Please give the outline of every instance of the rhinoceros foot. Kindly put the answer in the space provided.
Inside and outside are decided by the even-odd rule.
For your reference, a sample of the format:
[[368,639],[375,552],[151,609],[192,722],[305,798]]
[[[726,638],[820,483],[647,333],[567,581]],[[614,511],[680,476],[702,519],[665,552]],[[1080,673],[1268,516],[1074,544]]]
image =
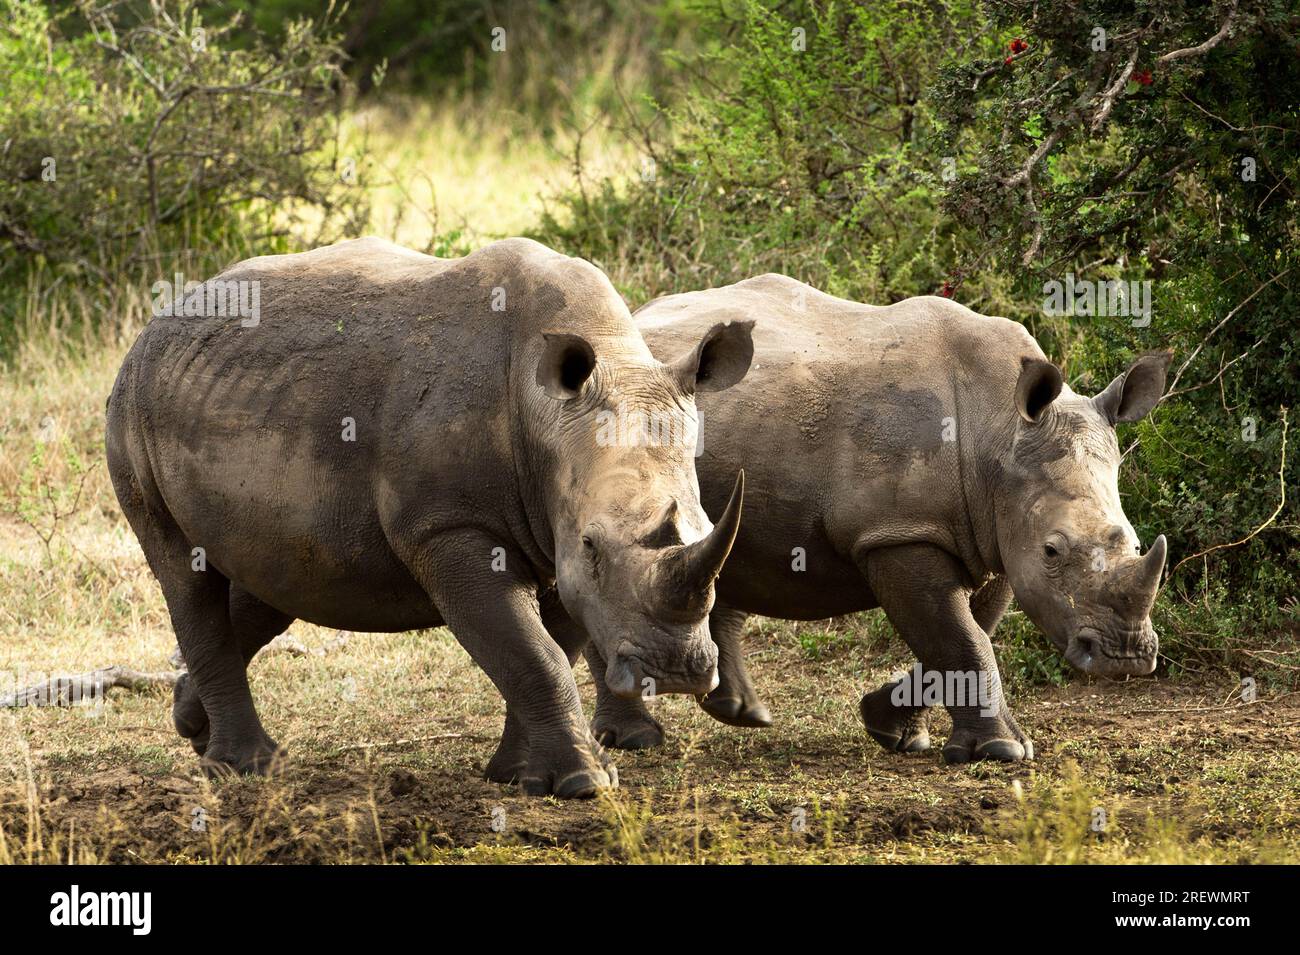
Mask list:
[[929,708],[921,706],[902,706],[894,704],[892,697],[898,681],[894,681],[862,697],[859,706],[860,715],[868,734],[886,750],[903,753],[917,753],[929,750],[931,743],[928,729]]
[[665,734],[661,724],[651,716],[640,699],[629,700],[609,695],[601,695],[592,722],[592,733],[603,747],[630,750],[651,748],[663,744]]
[[205,754],[209,740],[209,718],[200,700],[192,679],[188,673],[184,673],[177,680],[174,690],[173,721],[178,734],[190,741],[195,752],[201,757]]
[[200,765],[207,776],[214,779],[235,775],[247,775],[268,776],[284,761],[285,750],[263,733],[250,739],[231,741],[209,739]]
[[585,746],[564,745],[530,753],[528,763],[519,776],[521,791],[527,795],[552,795],[558,798],[593,798],[600,789],[613,789],[618,787],[618,771],[609,756],[593,737]]
[[507,785],[517,783],[527,767],[527,754],[526,749],[522,754],[522,759],[518,752],[502,752],[500,748],[484,769],[484,778],[489,781]]
[[766,706],[756,699],[747,699],[728,695],[718,696],[716,691],[698,698],[700,708],[719,721],[732,726],[758,728],[771,726],[773,721],[770,712]]
[[1032,741],[1019,729],[1009,712],[1005,711],[996,717],[978,717],[978,723],[962,720],[960,724],[955,720],[953,730],[942,752],[945,763],[959,764],[988,759],[1007,762],[1015,762],[1034,759],[1034,749]]

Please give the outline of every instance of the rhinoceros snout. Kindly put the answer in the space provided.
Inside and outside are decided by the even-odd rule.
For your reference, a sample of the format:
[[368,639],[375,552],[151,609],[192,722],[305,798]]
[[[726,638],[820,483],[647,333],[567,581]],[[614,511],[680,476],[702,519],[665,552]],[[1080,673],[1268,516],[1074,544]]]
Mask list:
[[704,645],[689,648],[681,657],[682,669],[668,669],[654,666],[635,654],[621,650],[608,662],[605,678],[610,691],[621,697],[632,698],[674,693],[700,695],[709,693],[719,685],[716,645],[710,640]]
[[1134,632],[1108,636],[1096,629],[1084,629],[1069,639],[1065,655],[1069,662],[1084,673],[1102,676],[1147,675],[1154,671],[1157,657],[1158,639],[1148,620]]

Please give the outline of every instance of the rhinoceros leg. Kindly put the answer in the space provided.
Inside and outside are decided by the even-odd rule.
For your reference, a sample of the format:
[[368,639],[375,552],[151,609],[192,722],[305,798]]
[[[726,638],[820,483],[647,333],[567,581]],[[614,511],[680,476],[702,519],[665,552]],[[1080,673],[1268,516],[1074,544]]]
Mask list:
[[[433,541],[411,565],[449,629],[496,686],[506,701],[509,722],[519,721],[513,735],[527,738],[527,763],[517,776],[525,794],[577,798],[594,796],[598,789],[617,787],[617,771],[588,728],[568,657],[542,625],[536,584],[517,570],[489,571],[489,554],[501,544],[474,531],[447,534]],[[507,554],[507,569],[528,566],[522,554]]]
[[[930,748],[929,726],[930,706],[897,706],[893,701],[893,695],[901,680],[895,680],[864,696],[860,704],[860,713],[870,735],[886,749],[908,753],[922,752]],[[969,600],[972,615],[978,625],[991,637],[1010,604],[1012,593],[1008,580],[1002,575],[991,579],[972,595]]]
[[[1033,743],[1022,733],[1007,708],[989,635],[977,620],[960,567],[950,555],[933,545],[909,545],[870,551],[858,557],[874,594],[892,623],[928,673],[938,674],[946,685],[948,677],[973,673],[989,696],[973,705],[956,705],[956,701],[945,701],[954,726],[942,753],[946,762],[958,763],[987,758],[1014,761],[1033,757]],[[871,719],[880,715],[883,702],[894,703],[882,690],[893,690],[894,683],[862,698],[861,709],[870,731]],[[905,712],[900,717],[905,724],[913,715]],[[917,708],[904,701],[903,711]],[[986,609],[982,604],[980,614],[987,622]]]
[[110,476],[122,508],[162,589],[180,649],[188,667],[188,674],[210,724],[202,768],[211,775],[235,772],[268,773],[280,749],[269,737],[258,718],[247,680],[245,664],[231,625],[229,610],[230,581],[214,567],[195,563],[195,552],[203,543],[188,540],[169,512],[159,490],[147,470],[137,471],[131,460],[125,437],[109,424],[108,453]]
[[596,706],[592,721],[592,731],[601,744],[608,747],[629,750],[649,748],[662,744],[664,737],[662,726],[649,712],[642,698],[629,699],[617,696],[610,691],[605,681],[606,663],[595,643],[588,643],[584,651],[595,686]]
[[[294,619],[253,596],[233,582],[229,589],[228,610],[232,629],[246,667],[260,649],[288,628]],[[205,754],[210,736],[210,723],[194,682],[189,673],[184,673],[175,686],[173,718],[178,733],[189,740],[196,753],[201,756]]]
[[1004,576],[996,576],[990,579],[971,596],[970,601],[972,615],[981,628],[991,637],[1010,605],[1013,595],[1008,578]]
[[[640,750],[663,743],[663,731],[659,723],[651,716],[640,698],[628,700],[617,696],[610,692],[604,678],[606,662],[583,628],[567,614],[554,589],[549,589],[540,599],[541,614],[548,633],[565,652],[571,663],[575,663],[579,654],[585,654],[595,687],[597,702],[591,725],[592,734],[603,747]],[[507,711],[507,737],[511,728],[511,713]],[[503,738],[499,757],[506,748],[507,739]],[[507,764],[507,757],[502,757],[501,765]]]
[[862,697],[859,706],[860,715],[868,734],[887,750],[904,753],[924,752],[930,748],[929,724],[930,708],[923,705],[899,705],[894,702],[894,694],[905,678],[892,681]]
[[[485,779],[506,784],[516,783],[526,767],[529,753],[527,730],[517,711],[507,704],[505,724],[501,741],[496,752],[485,769]],[[543,623],[550,635],[565,654],[571,666],[575,663],[589,638],[584,629],[568,616],[559,600],[557,591],[551,587],[538,598]]]
[[247,679],[245,664],[230,624],[228,607],[229,581],[211,568],[182,583],[173,577],[170,583],[164,581],[163,587],[177,639],[202,706],[210,720],[209,735],[203,756],[203,768],[212,776],[229,772],[266,774],[280,751],[276,743],[267,735],[257,715]]
[[749,615],[743,611],[716,605],[709,618],[710,632],[718,648],[719,685],[710,693],[697,699],[702,709],[721,722],[737,727],[766,727],[772,725],[772,718],[767,708],[759,699],[744,663],[743,652],[743,629]]

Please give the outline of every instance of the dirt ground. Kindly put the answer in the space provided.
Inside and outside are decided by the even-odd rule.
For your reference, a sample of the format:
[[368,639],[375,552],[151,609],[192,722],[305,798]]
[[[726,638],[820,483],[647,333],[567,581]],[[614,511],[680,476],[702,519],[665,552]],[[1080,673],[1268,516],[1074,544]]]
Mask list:
[[[739,730],[715,723],[686,698],[659,699],[654,706],[670,737],[662,749],[617,754],[622,787],[607,797],[581,803],[532,798],[480,778],[498,735],[502,707],[490,685],[444,631],[394,636],[351,634],[341,648],[337,637],[299,624],[291,632],[319,654],[274,654],[252,665],[254,690],[270,732],[289,748],[288,762],[274,779],[208,782],[169,724],[170,692],[113,693],[98,716],[85,709],[28,708],[0,713],[0,769],[8,778],[0,811],[0,857],[11,861],[226,862],[622,861],[627,862],[956,862],[1295,861],[1300,845],[1300,696],[1280,694],[1243,705],[1232,680],[1079,682],[1017,693],[1012,708],[1037,745],[1035,762],[945,767],[936,752],[905,757],[882,751],[856,724],[855,700],[890,672],[851,639],[835,639],[829,651],[810,653],[809,625],[752,623],[747,642],[756,682],[777,721],[769,730]],[[591,707],[591,677],[580,663],[580,683]],[[941,746],[947,718],[936,718],[933,737]],[[165,635],[158,634],[154,654],[165,654]]]

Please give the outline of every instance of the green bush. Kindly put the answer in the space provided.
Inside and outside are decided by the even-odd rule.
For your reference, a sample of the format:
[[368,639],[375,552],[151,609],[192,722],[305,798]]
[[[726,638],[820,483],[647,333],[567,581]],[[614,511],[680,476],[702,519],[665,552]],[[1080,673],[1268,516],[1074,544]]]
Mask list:
[[309,215],[319,232],[354,230],[364,213],[359,190],[348,183],[332,147],[340,81],[340,54],[327,19],[288,23],[278,44],[234,49],[224,45],[231,25],[206,23],[195,3],[157,0],[130,8],[79,2],[56,17],[35,0],[0,0],[0,72],[7,86],[0,107],[0,252],[0,335],[10,326],[31,272],[45,270],[49,281],[112,282],[124,267],[144,268],[148,275],[166,274],[166,259],[182,250],[230,245],[272,247],[296,215]]

